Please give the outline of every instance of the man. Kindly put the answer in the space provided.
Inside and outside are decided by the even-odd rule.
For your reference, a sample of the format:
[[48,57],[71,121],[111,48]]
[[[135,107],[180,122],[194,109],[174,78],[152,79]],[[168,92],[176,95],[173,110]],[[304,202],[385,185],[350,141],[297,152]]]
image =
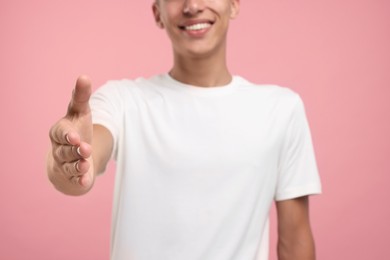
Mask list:
[[91,189],[97,175],[104,172],[107,163],[112,156],[117,162],[111,254],[113,260],[137,259],[188,260],[194,259],[231,260],[268,259],[268,215],[272,200],[276,201],[278,221],[278,259],[315,259],[314,243],[309,222],[308,195],[321,192],[309,130],[302,102],[298,95],[286,88],[268,85],[255,85],[238,76],[232,76],[226,65],[226,37],[230,20],[239,14],[240,0],[159,0],[152,5],[157,26],[166,30],[173,46],[174,64],[169,73],[146,79],[111,81],[97,91],[90,100],[91,88],[89,79],[83,75],[78,79],[66,116],[51,128],[52,151],[48,157],[48,176],[56,188],[65,194],[82,195]]

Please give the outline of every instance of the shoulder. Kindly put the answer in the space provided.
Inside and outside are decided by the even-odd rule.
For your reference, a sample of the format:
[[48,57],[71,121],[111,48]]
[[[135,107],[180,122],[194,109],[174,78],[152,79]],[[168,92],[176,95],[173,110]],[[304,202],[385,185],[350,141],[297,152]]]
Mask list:
[[143,95],[153,90],[158,83],[160,76],[159,75],[148,78],[140,77],[133,79],[128,79],[110,80],[98,88],[95,92],[97,94],[102,94],[119,97],[124,98],[129,96]]
[[235,82],[237,85],[237,89],[240,91],[256,97],[260,97],[269,102],[280,105],[281,107],[285,107],[291,109],[298,104],[302,103],[302,99],[298,93],[292,89],[288,87],[275,84],[266,84],[262,83],[262,84],[252,82],[240,76],[235,76]]
[[114,93],[118,92],[122,93],[130,90],[130,91],[137,86],[136,80],[130,79],[117,79],[113,80],[109,80],[98,88],[97,89],[95,92],[101,92]]

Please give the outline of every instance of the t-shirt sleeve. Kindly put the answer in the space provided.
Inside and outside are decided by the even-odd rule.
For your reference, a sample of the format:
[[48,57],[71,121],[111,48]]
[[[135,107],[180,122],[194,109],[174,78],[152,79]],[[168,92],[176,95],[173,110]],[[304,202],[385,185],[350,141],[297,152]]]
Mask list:
[[99,125],[103,126],[108,129],[111,134],[113,138],[113,148],[111,158],[116,159],[118,138],[119,136],[121,120],[123,112],[121,99],[120,98],[119,88],[115,82],[108,82],[93,93],[90,99],[90,103],[92,115],[93,124]]
[[322,189],[317,167],[311,134],[305,111],[304,105],[300,97],[296,95],[296,101],[291,111],[282,145],[280,161],[279,162],[279,172],[275,198],[276,201],[286,200],[308,195],[321,193]]

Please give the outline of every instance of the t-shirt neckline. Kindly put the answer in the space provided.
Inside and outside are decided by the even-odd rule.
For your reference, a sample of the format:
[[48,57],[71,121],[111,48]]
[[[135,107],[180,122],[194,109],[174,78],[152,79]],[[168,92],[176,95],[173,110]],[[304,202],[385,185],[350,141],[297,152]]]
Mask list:
[[162,75],[166,82],[169,87],[175,89],[179,91],[186,92],[193,95],[204,96],[214,96],[225,95],[231,93],[235,88],[237,77],[232,75],[232,79],[229,83],[225,85],[209,87],[203,87],[187,84],[179,81],[173,78],[169,73],[166,73]]

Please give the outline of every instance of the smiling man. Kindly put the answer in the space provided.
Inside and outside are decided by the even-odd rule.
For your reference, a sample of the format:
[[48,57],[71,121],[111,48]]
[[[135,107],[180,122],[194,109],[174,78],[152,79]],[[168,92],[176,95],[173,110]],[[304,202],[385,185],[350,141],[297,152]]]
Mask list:
[[82,75],[78,80],[66,116],[57,122],[50,131],[52,146],[47,162],[48,177],[57,189],[68,195],[83,195],[91,189],[97,175],[103,173],[110,158],[117,160],[111,243],[111,260],[268,260],[268,215],[272,202],[276,202],[278,225],[278,259],[315,259],[314,243],[309,220],[308,195],[321,193],[321,186],[316,165],[310,133],[302,101],[296,93],[286,88],[272,85],[257,85],[229,72],[226,62],[226,39],[230,20],[238,16],[240,5],[239,0],[158,0],[153,5],[153,13],[157,25],[166,31],[172,43],[174,64],[170,72],[145,79],[111,81],[91,95],[90,79]]

